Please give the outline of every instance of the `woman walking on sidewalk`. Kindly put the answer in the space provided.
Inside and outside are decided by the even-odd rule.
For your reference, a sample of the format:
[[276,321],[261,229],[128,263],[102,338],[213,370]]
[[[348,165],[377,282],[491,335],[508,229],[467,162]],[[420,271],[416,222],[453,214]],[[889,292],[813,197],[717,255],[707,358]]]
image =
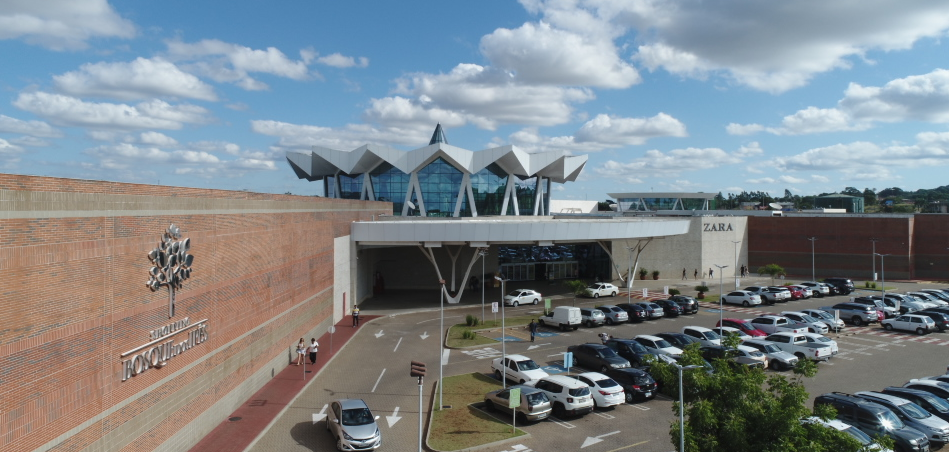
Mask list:
[[296,347],[297,359],[296,365],[298,366],[301,365],[304,359],[307,347],[305,343],[304,338],[300,338],[300,339]]

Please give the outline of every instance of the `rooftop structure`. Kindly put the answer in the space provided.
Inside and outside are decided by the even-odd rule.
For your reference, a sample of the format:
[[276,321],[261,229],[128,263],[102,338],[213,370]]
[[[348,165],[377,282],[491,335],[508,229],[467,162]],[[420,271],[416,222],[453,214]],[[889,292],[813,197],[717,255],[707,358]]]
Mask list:
[[645,192],[643,193],[609,193],[608,195],[617,200],[618,212],[639,211],[680,210],[711,210],[709,201],[714,199],[717,193],[665,192]]

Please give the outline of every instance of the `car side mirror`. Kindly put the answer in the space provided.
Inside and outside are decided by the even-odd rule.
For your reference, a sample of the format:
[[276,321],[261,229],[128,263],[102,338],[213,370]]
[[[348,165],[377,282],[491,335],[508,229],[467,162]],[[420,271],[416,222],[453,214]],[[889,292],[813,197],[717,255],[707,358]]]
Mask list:
[[378,416],[377,414],[374,418],[374,420],[379,420],[380,418],[379,414]]
[[340,422],[341,421],[337,418],[334,418],[333,421],[334,423],[339,424]]

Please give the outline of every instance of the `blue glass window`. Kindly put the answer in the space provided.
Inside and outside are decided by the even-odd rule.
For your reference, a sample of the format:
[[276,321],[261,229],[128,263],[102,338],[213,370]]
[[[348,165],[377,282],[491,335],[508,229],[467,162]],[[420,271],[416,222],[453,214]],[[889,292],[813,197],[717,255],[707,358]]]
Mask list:
[[409,183],[409,174],[405,173],[388,163],[383,163],[370,172],[370,179],[376,200],[381,201],[388,201],[393,203],[393,215],[401,215],[405,197]]
[[523,178],[519,176],[515,183],[518,203],[519,213],[521,215],[533,215],[536,191],[537,177]]
[[360,199],[362,191],[363,175],[350,176],[343,173],[338,173],[337,178],[338,176],[340,187],[340,193],[339,198],[348,199]]
[[493,163],[470,177],[476,207],[479,215],[500,215],[508,178],[507,173],[496,164]]
[[421,191],[421,196],[424,202],[426,212],[428,217],[447,217],[453,215],[456,201],[463,177],[463,173],[440,157],[418,171],[418,178]]
[[336,198],[335,181],[336,180],[334,176],[328,176],[324,178],[324,193],[327,198]]

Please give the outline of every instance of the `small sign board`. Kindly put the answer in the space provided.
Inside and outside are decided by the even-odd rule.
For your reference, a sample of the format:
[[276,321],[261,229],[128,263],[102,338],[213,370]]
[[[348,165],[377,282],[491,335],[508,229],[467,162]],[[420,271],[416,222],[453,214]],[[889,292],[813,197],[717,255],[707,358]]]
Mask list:
[[492,308],[491,312],[493,313],[497,313],[498,311],[498,302],[492,302]]
[[509,393],[509,397],[508,408],[516,408],[520,406],[521,398],[521,388],[512,388]]
[[669,295],[669,286],[663,286],[663,294],[665,295]]
[[550,310],[551,308],[551,300],[550,298],[546,298],[544,299],[545,307],[545,312]]
[[565,352],[564,355],[564,367],[568,369],[572,367],[573,363],[573,353],[571,352]]
[[335,333],[336,329],[335,326],[331,326],[328,328],[328,332],[331,334]]

